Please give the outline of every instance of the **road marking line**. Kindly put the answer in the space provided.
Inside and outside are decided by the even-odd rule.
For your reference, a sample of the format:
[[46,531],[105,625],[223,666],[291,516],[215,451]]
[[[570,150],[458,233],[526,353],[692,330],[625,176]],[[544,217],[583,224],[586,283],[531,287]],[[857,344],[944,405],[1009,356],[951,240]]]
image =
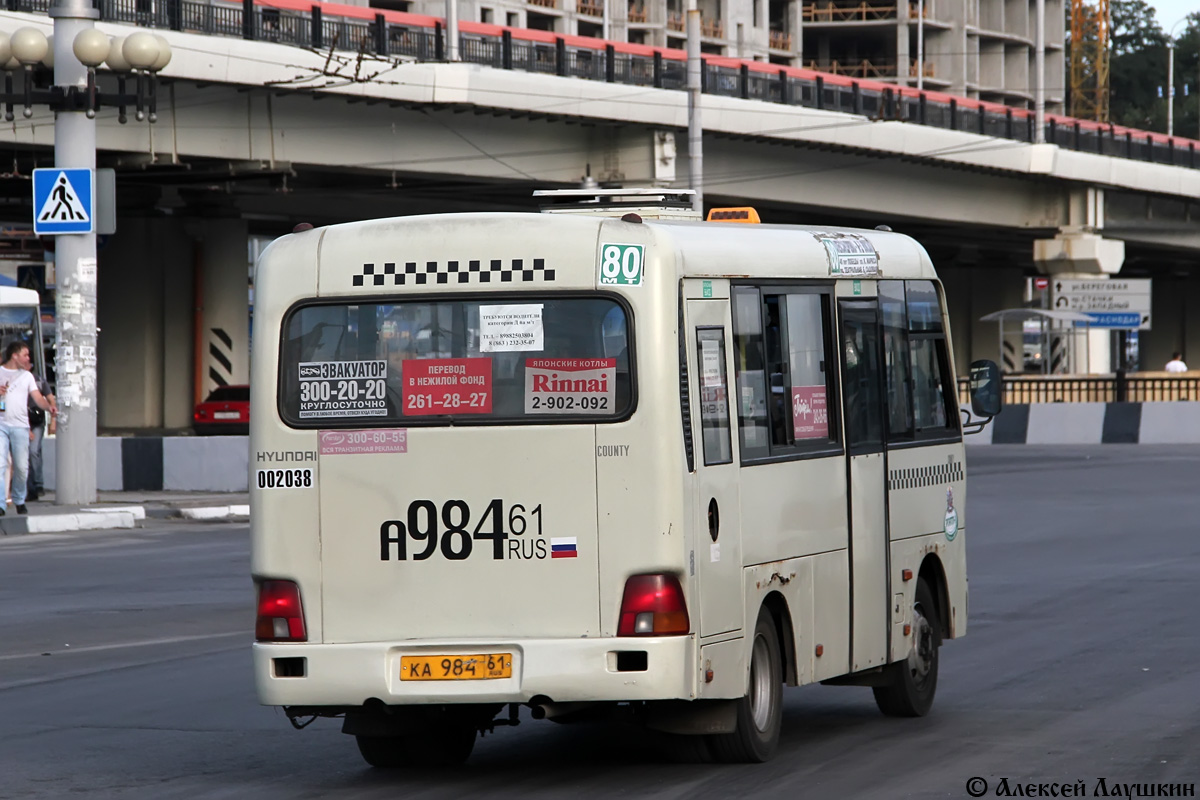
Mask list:
[[[243,630],[232,632],[153,639],[130,642],[87,646],[50,651],[51,655],[68,655],[74,653],[85,653],[179,643],[242,636],[250,639],[252,633],[248,630]],[[36,658],[46,656],[46,651],[39,652],[4,655],[0,655],[0,661],[6,661],[29,658]]]

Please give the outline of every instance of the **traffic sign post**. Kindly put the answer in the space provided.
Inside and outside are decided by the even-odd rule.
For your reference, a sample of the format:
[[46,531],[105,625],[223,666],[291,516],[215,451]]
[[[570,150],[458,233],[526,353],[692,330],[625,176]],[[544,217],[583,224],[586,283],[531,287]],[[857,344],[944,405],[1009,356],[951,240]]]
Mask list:
[[1133,330],[1149,330],[1151,326],[1151,279],[1058,279],[1053,282],[1052,288],[1054,293],[1053,309],[1082,312],[1091,318],[1090,326],[1094,328]]

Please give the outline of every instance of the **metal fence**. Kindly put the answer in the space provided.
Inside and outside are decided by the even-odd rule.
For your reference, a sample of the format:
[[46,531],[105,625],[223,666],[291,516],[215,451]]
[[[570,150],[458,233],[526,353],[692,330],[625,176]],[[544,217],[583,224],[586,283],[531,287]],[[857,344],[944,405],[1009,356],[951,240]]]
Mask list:
[[[1147,402],[1200,401],[1200,375],[1169,375],[1165,373],[1118,373],[1111,375],[1085,376],[1004,376],[1004,405],[1068,402]],[[959,382],[960,403],[969,406],[969,380],[963,377]]]
[[[102,21],[280,43],[306,48],[358,51],[382,57],[437,61],[445,59],[445,32],[440,22],[428,25],[399,22],[380,12],[367,19],[324,12],[321,2],[300,11],[257,5],[253,0],[200,2],[196,0],[93,0]],[[769,72],[743,61],[740,67],[728,66],[732,59],[719,59],[722,64],[704,62],[702,82],[705,93],[850,113],[1027,142],[1034,140],[1035,126],[1031,115],[1023,110],[898,88],[868,80],[851,80],[809,72],[799,76],[787,68],[772,68]],[[501,68],[668,89],[684,89],[686,81],[686,61],[658,50],[652,56],[620,51],[616,45],[597,42],[596,46],[579,46],[559,36],[551,43],[521,38],[521,32],[503,28],[501,34],[460,32],[459,52],[463,61]],[[1046,140],[1063,148],[1129,159],[1200,169],[1195,141],[1051,116],[1046,123]],[[52,0],[0,0],[9,11],[46,13]]]

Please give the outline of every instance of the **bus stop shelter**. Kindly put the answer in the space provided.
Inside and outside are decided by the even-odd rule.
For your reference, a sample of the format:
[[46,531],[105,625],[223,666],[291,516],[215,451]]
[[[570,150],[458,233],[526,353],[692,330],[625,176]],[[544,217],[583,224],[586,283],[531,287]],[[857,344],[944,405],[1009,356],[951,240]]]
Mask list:
[[[1077,349],[1081,350],[1084,365],[1090,362],[1088,333],[1092,319],[1086,314],[1072,311],[1023,308],[996,311],[981,317],[981,321],[999,323],[1000,362],[1005,373],[1027,372],[1027,353],[1034,354],[1039,368],[1035,370],[1044,374],[1073,372]],[[1036,332],[1030,332],[1028,323],[1036,323]]]

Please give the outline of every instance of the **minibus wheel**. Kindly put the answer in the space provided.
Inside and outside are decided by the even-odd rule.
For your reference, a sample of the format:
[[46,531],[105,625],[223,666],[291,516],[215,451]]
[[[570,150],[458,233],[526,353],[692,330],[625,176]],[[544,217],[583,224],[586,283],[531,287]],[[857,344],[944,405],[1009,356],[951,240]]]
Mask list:
[[716,759],[723,762],[765,762],[772,757],[778,745],[782,715],[782,696],[783,678],[781,650],[775,623],[769,611],[764,606],[760,611],[755,628],[751,651],[748,694],[737,702],[737,727],[733,733],[711,735],[709,741],[712,752]]
[[909,717],[925,716],[932,706],[937,684],[941,630],[932,591],[925,579],[920,579],[917,585],[913,610],[913,647],[906,658],[887,666],[888,681],[886,685],[873,688],[875,700],[881,712],[888,716]]

